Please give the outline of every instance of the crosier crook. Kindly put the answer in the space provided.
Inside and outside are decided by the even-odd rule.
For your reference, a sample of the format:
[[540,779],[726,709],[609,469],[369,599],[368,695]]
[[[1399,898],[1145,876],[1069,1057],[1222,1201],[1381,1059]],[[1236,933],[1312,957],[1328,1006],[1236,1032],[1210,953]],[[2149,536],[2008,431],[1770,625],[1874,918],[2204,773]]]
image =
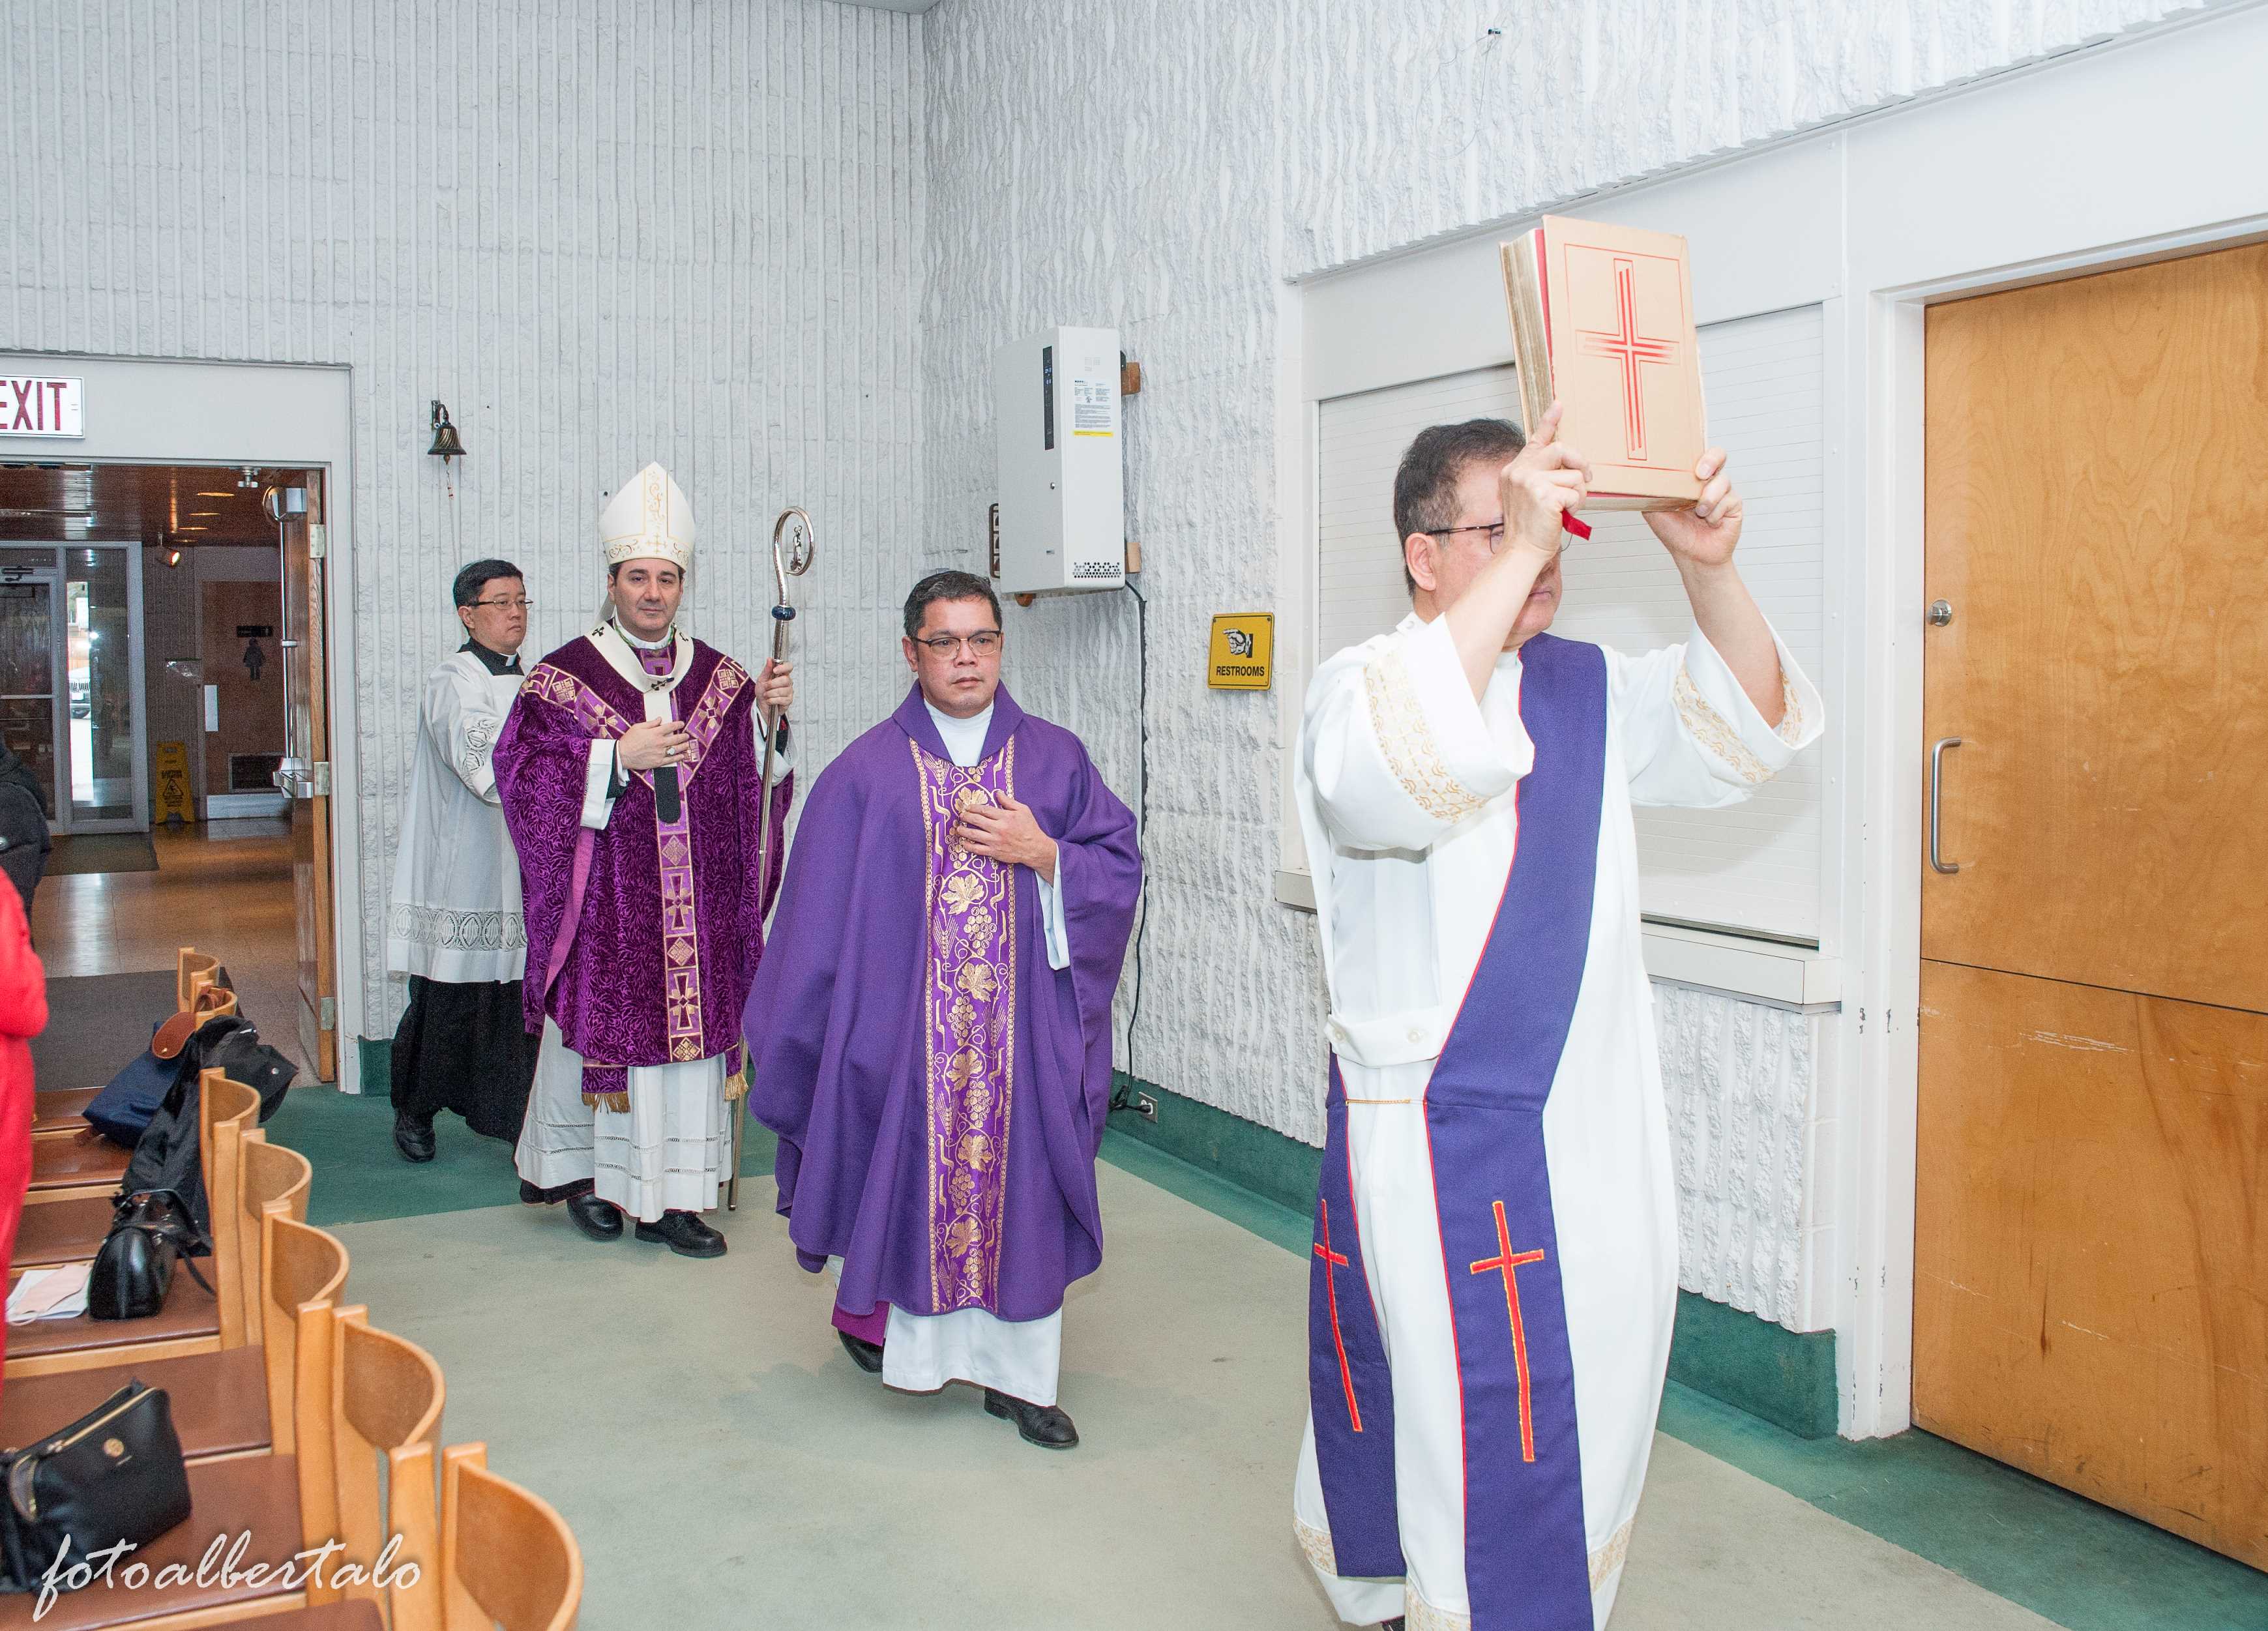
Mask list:
[[[806,511],[792,505],[777,517],[771,544],[776,587],[771,662],[784,660],[789,625],[797,614],[788,599],[788,579],[807,572],[815,553],[815,533]],[[758,880],[760,892],[769,881],[769,856],[773,825],[770,816],[772,774],[779,728],[784,718],[784,709],[778,719],[765,717],[760,702],[757,712],[763,729],[763,752],[760,785]],[[733,1121],[731,1168],[725,1188],[726,1210],[736,1211],[747,1111],[745,1102],[735,1104]],[[743,1038],[743,1061],[749,1057],[747,1039]],[[767,914],[760,910],[759,929]]]

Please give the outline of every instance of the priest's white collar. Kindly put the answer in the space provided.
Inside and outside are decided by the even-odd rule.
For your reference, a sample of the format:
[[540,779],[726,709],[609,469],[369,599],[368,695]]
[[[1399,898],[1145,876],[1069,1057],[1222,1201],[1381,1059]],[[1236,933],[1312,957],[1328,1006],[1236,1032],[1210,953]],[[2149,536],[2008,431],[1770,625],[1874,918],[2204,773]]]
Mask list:
[[990,703],[977,714],[962,719],[942,712],[924,695],[924,702],[941,742],[955,766],[964,768],[975,764],[982,756],[983,745],[997,704]]
[[[649,643],[636,640],[610,618],[587,636],[597,650],[622,678],[642,692],[672,692],[684,678],[689,667],[693,646],[690,637],[674,627],[663,642]],[[658,676],[646,671],[637,655],[640,650],[653,651],[670,648],[674,656],[669,673]]]

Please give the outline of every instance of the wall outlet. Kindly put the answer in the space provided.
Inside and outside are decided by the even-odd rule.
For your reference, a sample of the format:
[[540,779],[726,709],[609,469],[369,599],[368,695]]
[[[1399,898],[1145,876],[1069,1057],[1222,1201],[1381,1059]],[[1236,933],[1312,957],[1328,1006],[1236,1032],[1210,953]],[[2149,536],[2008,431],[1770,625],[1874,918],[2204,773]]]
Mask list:
[[1158,1103],[1152,1095],[1143,1093],[1136,1096],[1132,1107],[1138,1115],[1154,1123],[1158,1119]]

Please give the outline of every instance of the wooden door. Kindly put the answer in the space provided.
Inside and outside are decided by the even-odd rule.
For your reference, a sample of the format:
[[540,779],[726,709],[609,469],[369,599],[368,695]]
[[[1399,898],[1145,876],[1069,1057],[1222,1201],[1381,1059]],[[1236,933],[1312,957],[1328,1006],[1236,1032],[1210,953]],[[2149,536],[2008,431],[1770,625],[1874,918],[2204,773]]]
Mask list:
[[1933,307],[1927,326],[1926,592],[1953,612],[1928,634],[1923,753],[1942,750],[1940,869],[1924,860],[1913,1405],[1918,1424],[2257,1566],[2268,1567],[2268,246],[2255,246]]
[[291,797],[301,1049],[326,1082],[337,1080],[337,1060],[331,849],[331,798],[325,645],[326,576],[323,476],[317,471],[287,476],[285,489],[304,489],[306,504],[302,514],[279,504],[287,756],[278,781]]

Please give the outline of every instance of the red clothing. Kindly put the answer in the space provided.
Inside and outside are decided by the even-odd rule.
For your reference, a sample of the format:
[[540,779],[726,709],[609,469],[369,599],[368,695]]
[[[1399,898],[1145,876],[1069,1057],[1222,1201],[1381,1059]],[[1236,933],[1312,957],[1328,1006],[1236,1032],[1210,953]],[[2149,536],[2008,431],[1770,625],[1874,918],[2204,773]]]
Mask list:
[[[28,1040],[43,1030],[48,1018],[43,966],[31,945],[27,922],[16,890],[0,886],[0,1254],[11,1259],[32,1170],[31,1126],[34,1105],[34,1076]],[[0,1323],[0,1356],[4,1356],[4,1323]]]

